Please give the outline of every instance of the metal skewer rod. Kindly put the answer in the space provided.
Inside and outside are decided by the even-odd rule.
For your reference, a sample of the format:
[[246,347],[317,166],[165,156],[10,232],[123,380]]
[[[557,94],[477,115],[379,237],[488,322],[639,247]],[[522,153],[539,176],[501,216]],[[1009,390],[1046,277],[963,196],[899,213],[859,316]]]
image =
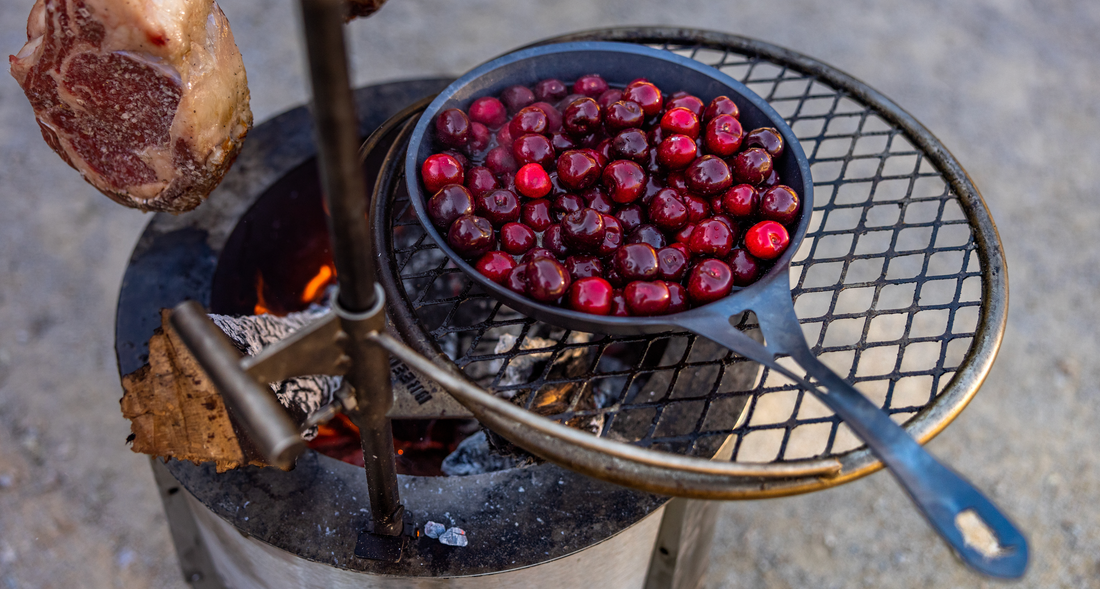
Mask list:
[[345,378],[355,391],[357,409],[348,414],[360,430],[373,526],[370,531],[375,535],[396,536],[402,533],[403,508],[399,501],[391,422],[386,416],[393,403],[390,378],[389,354],[383,349],[369,344],[365,338],[367,333],[385,330],[384,295],[376,282],[376,270],[367,218],[368,193],[358,154],[360,139],[353,95],[350,87],[344,31],[345,0],[300,0],[301,18],[313,94],[312,108],[319,151],[319,164],[325,201],[329,212],[328,223],[340,293],[333,306],[349,339],[346,351],[353,363]]

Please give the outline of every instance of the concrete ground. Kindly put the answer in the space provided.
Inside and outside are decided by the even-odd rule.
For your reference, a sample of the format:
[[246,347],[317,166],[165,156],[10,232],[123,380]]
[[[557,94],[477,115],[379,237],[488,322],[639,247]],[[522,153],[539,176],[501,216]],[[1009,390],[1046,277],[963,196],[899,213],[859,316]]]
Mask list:
[[[1031,570],[1018,587],[1100,588],[1100,387],[1099,356],[1100,190],[1100,3],[1065,0],[886,1],[678,2],[560,0],[556,2],[391,0],[376,17],[352,25],[356,84],[442,74],[457,74],[507,49],[552,35],[593,27],[632,24],[682,25],[749,35],[803,52],[848,72],[891,97],[927,126],[958,157],[983,192],[1004,242],[1011,279],[1011,315],[999,358],[976,401],[929,448],[988,492],[1029,533],[1034,555]],[[42,142],[25,97],[11,78],[0,81],[0,587],[184,587],[145,457],[132,454],[123,442],[129,430],[117,407],[120,390],[112,349],[117,289],[130,251],[149,217],[115,205],[86,184]],[[964,570],[923,523],[888,475],[882,474],[814,495],[723,506],[708,586],[745,588],[858,587],[999,587]],[[305,101],[306,91],[292,0],[222,1],[244,56],[257,122]],[[9,0],[0,4],[0,48],[13,53],[21,47],[30,0]]]

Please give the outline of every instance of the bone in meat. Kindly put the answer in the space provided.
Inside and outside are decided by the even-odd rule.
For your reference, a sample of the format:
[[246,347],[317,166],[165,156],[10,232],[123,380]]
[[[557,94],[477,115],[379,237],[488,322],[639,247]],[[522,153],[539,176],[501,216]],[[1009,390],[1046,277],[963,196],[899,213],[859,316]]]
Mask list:
[[145,211],[183,212],[194,208],[214,189],[237,155],[252,120],[245,71],[226,18],[214,0],[37,0],[28,19],[27,42],[17,55],[9,56],[11,72],[29,98],[45,141],[91,184],[118,203]]

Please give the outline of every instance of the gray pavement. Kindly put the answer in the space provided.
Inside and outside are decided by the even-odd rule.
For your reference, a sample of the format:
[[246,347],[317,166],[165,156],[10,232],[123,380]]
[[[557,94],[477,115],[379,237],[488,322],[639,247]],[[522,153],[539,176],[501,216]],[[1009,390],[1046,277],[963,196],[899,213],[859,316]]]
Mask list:
[[[846,71],[886,94],[924,123],[960,159],[984,195],[1004,241],[1011,281],[1010,320],[999,359],[974,403],[929,448],[983,488],[1029,532],[1034,556],[1031,571],[1018,587],[1100,588],[1100,387],[1098,325],[1100,278],[1100,84],[1100,3],[1065,0],[884,1],[682,2],[559,2],[391,0],[376,17],[352,25],[356,84],[460,72],[509,48],[562,32],[624,24],[682,25],[748,35],[800,51]],[[41,141],[28,104],[13,79],[0,78],[0,587],[183,587],[146,461],[123,445],[129,428],[117,409],[120,390],[112,352],[114,307],[125,262],[148,217],[113,204],[81,180]],[[857,587],[999,587],[964,570],[920,520],[888,475],[882,474],[814,495],[723,506],[708,586],[746,588]],[[307,97],[291,0],[222,1],[245,58],[257,122],[302,102]],[[21,45],[30,0],[0,3],[0,49],[14,53]]]

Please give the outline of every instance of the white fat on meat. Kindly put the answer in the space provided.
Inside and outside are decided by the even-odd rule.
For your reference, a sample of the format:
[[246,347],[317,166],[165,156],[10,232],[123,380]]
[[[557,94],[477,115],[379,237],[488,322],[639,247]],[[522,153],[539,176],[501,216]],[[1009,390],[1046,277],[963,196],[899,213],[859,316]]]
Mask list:
[[29,98],[46,142],[91,184],[119,203],[146,211],[184,212],[195,207],[214,189],[233,161],[252,122],[244,65],[224,14],[213,0],[37,0],[28,19],[26,46],[9,58],[11,72]]

